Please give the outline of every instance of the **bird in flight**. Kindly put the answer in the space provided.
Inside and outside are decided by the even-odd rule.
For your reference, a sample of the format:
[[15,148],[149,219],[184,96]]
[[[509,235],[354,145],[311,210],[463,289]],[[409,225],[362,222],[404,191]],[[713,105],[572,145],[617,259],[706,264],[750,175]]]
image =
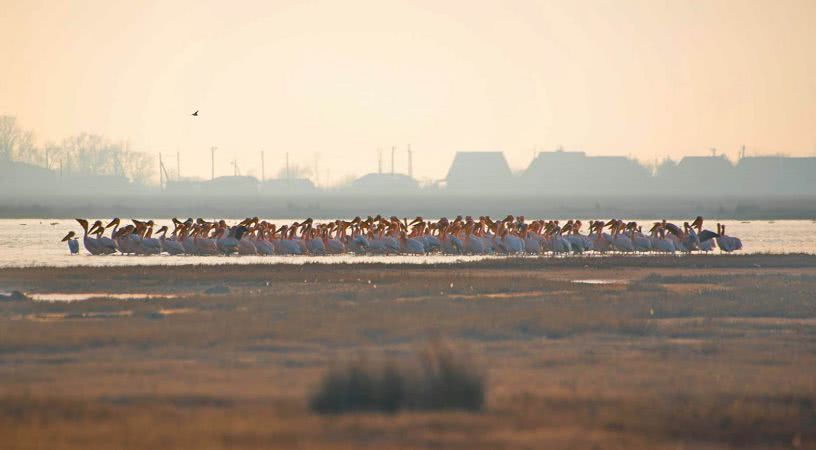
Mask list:
[[192,116],[196,116],[196,118],[199,114],[199,110],[196,110],[192,115]]

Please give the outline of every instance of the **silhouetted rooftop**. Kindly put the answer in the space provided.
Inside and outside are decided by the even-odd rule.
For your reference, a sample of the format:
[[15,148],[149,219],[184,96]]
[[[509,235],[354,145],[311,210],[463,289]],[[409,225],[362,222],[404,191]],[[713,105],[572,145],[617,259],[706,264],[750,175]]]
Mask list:
[[465,190],[480,191],[509,188],[512,184],[512,173],[502,152],[457,152],[446,178],[448,190]]
[[371,194],[385,193],[397,191],[411,191],[419,189],[418,183],[415,179],[403,174],[390,174],[370,173],[359,178],[351,183],[348,188],[355,191],[364,191]]

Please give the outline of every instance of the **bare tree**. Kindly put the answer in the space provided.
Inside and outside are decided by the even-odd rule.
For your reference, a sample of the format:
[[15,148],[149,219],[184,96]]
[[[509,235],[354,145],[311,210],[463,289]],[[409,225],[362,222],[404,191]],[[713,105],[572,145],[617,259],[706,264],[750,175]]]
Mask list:
[[144,184],[148,182],[152,177],[156,170],[156,164],[154,156],[150,154],[142,152],[122,152],[123,175],[127,176],[131,181]]
[[0,117],[0,160],[7,161],[11,160],[20,134],[20,130],[16,122],[16,117],[4,115]]
[[22,129],[17,122],[15,116],[0,116],[0,161],[6,161],[15,160],[34,164],[43,165],[44,161],[44,157],[40,149],[35,146],[33,131]]

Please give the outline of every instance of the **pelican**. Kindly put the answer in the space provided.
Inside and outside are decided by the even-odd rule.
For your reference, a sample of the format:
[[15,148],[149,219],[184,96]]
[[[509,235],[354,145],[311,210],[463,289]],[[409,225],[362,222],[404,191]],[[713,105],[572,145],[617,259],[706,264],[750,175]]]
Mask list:
[[275,246],[270,240],[274,230],[274,225],[269,226],[265,221],[257,224],[252,231],[251,239],[254,239],[254,244],[259,255],[273,255],[275,252]]
[[78,218],[74,219],[79,223],[82,228],[84,233],[83,238],[83,244],[86,250],[89,254],[96,255],[104,254],[98,243],[95,238],[91,237],[89,234],[89,225],[87,220]]
[[[346,252],[346,247],[342,240],[338,238],[342,230],[342,225],[337,221],[336,223],[330,224],[324,232],[322,237],[324,245],[324,247],[329,254],[340,254]],[[332,232],[336,233],[332,236]]]
[[162,246],[160,240],[152,236],[153,232],[154,220],[149,220],[145,225],[142,231],[141,248],[143,254],[148,255],[156,255],[162,253]]
[[[218,231],[213,224],[206,222],[202,220],[198,230],[194,235],[193,242],[195,246],[196,254],[203,255],[214,255],[223,254],[217,245],[215,236]],[[213,237],[210,236],[210,230],[213,230]]]
[[715,233],[709,230],[702,230],[704,220],[702,216],[697,216],[690,226],[697,229],[697,237],[699,242],[698,249],[705,252],[714,250],[716,242],[715,238],[720,237],[718,233]]
[[561,229],[561,234],[569,243],[573,253],[582,254],[586,249],[586,242],[576,229],[576,224],[580,228],[580,221],[569,220]]
[[654,251],[674,254],[676,250],[675,244],[672,240],[665,238],[665,230],[661,222],[656,222],[650,231],[650,236],[652,243],[652,247]]
[[74,231],[70,231],[60,242],[67,242],[68,244],[69,250],[72,255],[75,255],[79,253],[79,245],[78,240]]
[[651,240],[647,237],[642,234],[641,229],[636,222],[631,222],[625,226],[629,233],[629,237],[631,240],[635,251],[640,252],[647,252],[651,251],[653,246]]
[[114,240],[103,235],[105,230],[103,226],[101,221],[97,220],[91,228],[89,232],[90,235],[96,234],[96,240],[100,250],[102,254],[111,254],[116,252],[117,250],[116,244]]
[[293,224],[291,229],[285,225],[281,227],[280,231],[281,235],[281,239],[277,241],[277,249],[279,254],[296,255],[304,254],[304,249],[294,237],[297,231],[297,227]]
[[608,234],[603,231],[605,227],[605,223],[602,221],[594,221],[590,223],[590,236],[592,236],[592,232],[595,231],[596,235],[592,240],[592,244],[594,249],[602,253],[608,252],[611,248],[612,237]]
[[717,224],[718,230],[717,234],[721,235],[717,238],[717,244],[721,250],[729,253],[738,250],[742,249],[742,243],[740,239],[735,237],[727,236],[725,230],[725,225]]
[[611,228],[612,234],[611,246],[618,251],[623,252],[634,252],[634,246],[629,236],[621,233],[625,226],[622,220],[612,220]]
[[401,230],[400,235],[400,248],[401,252],[405,254],[413,254],[418,255],[425,254],[425,248],[423,244],[418,240],[414,238],[408,238],[405,232]]
[[[161,226],[156,233],[160,235],[159,240],[163,251],[171,255],[179,255],[185,253],[185,250],[182,244],[172,236],[169,238],[166,237],[166,234],[169,230],[167,226]],[[176,233],[175,229],[173,234]]]

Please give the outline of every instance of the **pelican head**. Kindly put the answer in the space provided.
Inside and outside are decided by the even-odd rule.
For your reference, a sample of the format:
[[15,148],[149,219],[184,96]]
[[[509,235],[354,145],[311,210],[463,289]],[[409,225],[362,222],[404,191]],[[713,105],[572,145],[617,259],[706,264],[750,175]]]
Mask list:
[[70,231],[64,238],[62,238],[61,242],[65,242],[75,238],[76,236],[75,232],[74,231]]
[[84,219],[80,219],[79,218],[75,219],[81,226],[86,233],[88,232],[88,221]]
[[96,229],[103,230],[105,229],[101,220],[96,220],[92,226],[89,232],[90,233],[92,234],[98,230]]

